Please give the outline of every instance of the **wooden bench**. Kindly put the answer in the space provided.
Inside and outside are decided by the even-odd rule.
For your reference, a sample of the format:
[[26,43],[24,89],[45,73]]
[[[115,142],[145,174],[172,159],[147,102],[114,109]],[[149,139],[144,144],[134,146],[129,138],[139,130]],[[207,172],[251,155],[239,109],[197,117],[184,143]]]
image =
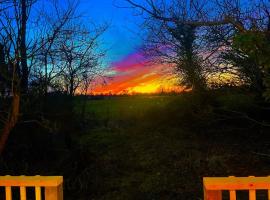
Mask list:
[[[37,200],[41,200],[43,195],[44,197],[45,195],[45,200],[63,200],[63,177],[61,176],[10,176],[6,175],[8,176],[0,176],[0,187],[5,187],[5,196],[6,200],[12,200],[12,188],[15,187],[19,187],[20,191],[20,200],[26,200],[27,198],[27,193],[26,188],[29,187],[35,188],[35,199]],[[42,196],[42,188],[46,188],[44,189],[44,193]]]
[[236,200],[236,191],[239,190],[247,190],[249,193],[249,200],[256,200],[256,190],[266,190],[268,193],[268,200],[270,200],[270,177],[256,177],[252,176],[248,177],[234,177],[230,176],[232,177],[207,177],[203,178],[204,196],[204,200],[222,200],[222,191],[229,191],[229,194],[230,200]]

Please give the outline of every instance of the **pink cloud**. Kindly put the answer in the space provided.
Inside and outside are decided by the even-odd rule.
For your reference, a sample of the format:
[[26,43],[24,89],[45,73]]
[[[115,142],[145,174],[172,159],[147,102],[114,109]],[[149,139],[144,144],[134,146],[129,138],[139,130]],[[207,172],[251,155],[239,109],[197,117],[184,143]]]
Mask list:
[[[167,80],[169,75],[163,72],[165,71],[171,71],[172,67],[162,64],[150,64],[145,57],[140,53],[136,52],[136,53],[131,54],[126,57],[120,61],[112,63],[108,71],[114,71],[113,76],[111,80],[108,80],[108,83],[105,85],[99,85],[95,87],[94,86],[93,93],[97,94],[106,93],[119,94],[126,90],[130,90],[135,87],[143,85],[155,84],[159,87],[162,87],[162,81]],[[164,83],[168,86],[170,84]]]

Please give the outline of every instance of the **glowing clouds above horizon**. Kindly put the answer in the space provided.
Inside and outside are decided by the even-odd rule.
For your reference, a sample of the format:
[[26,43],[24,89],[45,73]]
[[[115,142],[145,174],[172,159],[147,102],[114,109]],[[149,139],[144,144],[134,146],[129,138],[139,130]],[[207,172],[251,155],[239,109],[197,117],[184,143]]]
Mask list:
[[184,90],[181,86],[177,86],[177,80],[173,74],[173,67],[168,65],[156,64],[151,64],[146,60],[144,56],[138,53],[134,53],[127,56],[119,62],[112,63],[110,68],[109,66],[106,73],[109,78],[106,78],[105,84],[100,84],[105,81],[95,80],[95,83],[92,87],[90,93],[97,95],[100,94],[117,94],[115,95],[124,94],[149,93],[170,92],[180,92]]

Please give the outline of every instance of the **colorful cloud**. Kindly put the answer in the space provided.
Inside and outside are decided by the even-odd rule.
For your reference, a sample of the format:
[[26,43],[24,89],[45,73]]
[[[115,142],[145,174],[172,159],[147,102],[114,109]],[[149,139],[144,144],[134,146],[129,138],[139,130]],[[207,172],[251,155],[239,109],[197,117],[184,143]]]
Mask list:
[[168,65],[162,64],[150,64],[142,54],[138,53],[134,53],[127,56],[120,61],[112,63],[108,69],[107,73],[111,75],[111,79],[107,79],[106,84],[100,84],[100,81],[96,80],[94,85],[91,89],[91,94],[123,94],[146,93],[171,92],[179,92],[183,91],[183,87],[177,86],[177,80],[172,74],[173,67]]

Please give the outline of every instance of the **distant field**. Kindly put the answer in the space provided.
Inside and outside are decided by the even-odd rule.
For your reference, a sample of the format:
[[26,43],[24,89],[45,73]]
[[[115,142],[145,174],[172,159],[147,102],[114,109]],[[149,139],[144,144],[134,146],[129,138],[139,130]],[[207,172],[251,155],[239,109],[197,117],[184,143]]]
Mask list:
[[94,100],[89,100],[87,103],[87,112],[97,115],[97,117],[102,118],[107,117],[117,119],[123,119],[127,117],[135,116],[137,117],[141,117],[148,111],[156,109],[165,109],[168,104],[175,100],[181,98],[178,96],[137,96],[119,97],[105,97],[104,99]]

